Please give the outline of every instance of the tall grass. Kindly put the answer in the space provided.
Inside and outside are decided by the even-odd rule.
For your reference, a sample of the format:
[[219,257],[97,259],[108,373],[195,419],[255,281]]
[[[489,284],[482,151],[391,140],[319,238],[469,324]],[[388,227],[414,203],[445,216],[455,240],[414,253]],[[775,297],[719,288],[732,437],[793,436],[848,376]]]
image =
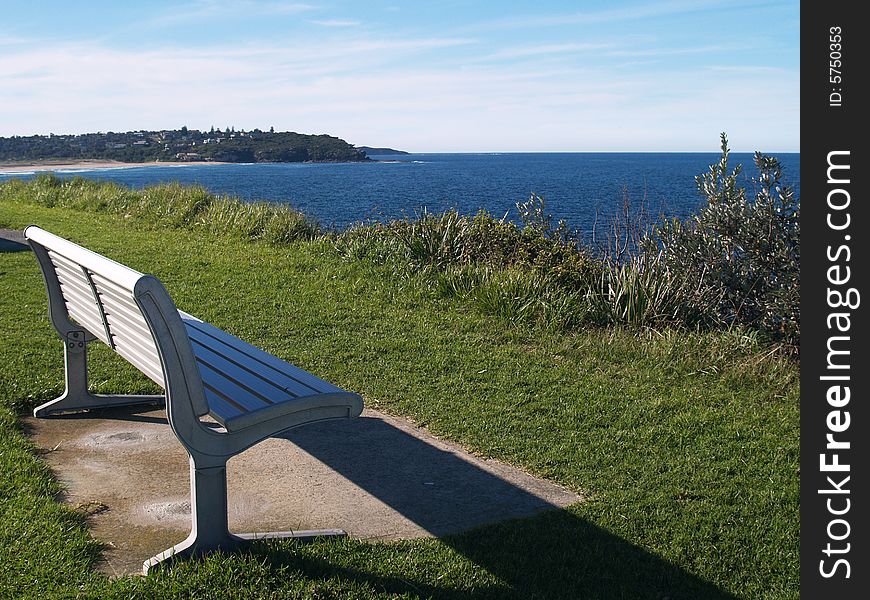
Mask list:
[[262,240],[275,245],[289,244],[296,240],[312,239],[322,233],[319,225],[307,216],[287,206],[262,202],[249,203],[236,198],[215,196],[201,186],[182,185],[176,182],[156,185],[136,190],[110,182],[95,181],[83,178],[62,179],[50,174],[41,174],[28,181],[13,179],[0,185],[0,200],[11,202],[27,202],[49,207],[59,207],[118,214],[143,224],[184,229],[202,228],[214,234],[253,240]]

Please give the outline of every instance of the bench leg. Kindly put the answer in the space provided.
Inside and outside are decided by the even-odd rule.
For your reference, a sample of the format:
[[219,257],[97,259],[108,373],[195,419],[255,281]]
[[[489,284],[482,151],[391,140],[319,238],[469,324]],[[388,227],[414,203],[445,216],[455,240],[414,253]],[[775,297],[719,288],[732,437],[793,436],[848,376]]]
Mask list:
[[192,524],[190,534],[184,541],[145,561],[143,565],[143,571],[146,575],[148,570],[166,560],[205,554],[216,550],[232,550],[239,542],[229,532],[227,522],[227,499],[226,460],[215,465],[197,468],[195,460],[191,455],[190,459],[191,511]]
[[[264,539],[285,539],[292,538],[307,542],[324,536],[346,536],[345,531],[337,529],[278,532],[250,533],[233,535],[228,528],[226,460],[204,467],[197,467],[195,459],[190,456],[191,504],[192,527],[189,536],[182,542],[154,556],[143,563],[143,573],[147,574],[150,569],[167,560],[203,555],[216,551],[230,551],[247,542]],[[214,459],[200,462],[212,463]]]
[[81,341],[68,340],[64,346],[65,381],[66,387],[64,394],[56,399],[39,406],[33,411],[34,417],[45,417],[53,414],[91,409],[146,404],[161,405],[165,404],[165,397],[161,395],[112,395],[92,394],[88,389],[87,362],[87,342]]

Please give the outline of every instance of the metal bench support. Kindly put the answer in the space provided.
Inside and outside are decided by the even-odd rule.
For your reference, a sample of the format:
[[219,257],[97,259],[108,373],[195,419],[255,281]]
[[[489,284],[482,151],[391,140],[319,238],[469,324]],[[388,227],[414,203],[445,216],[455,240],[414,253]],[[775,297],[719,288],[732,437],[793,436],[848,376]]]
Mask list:
[[190,456],[191,509],[192,530],[185,540],[145,561],[143,565],[143,571],[146,575],[150,569],[171,560],[203,555],[216,551],[231,551],[244,544],[254,541],[268,539],[296,539],[304,543],[310,542],[323,537],[346,537],[346,531],[339,529],[328,529],[232,534],[228,527],[226,459],[202,458],[204,463],[217,463],[212,466],[197,468],[195,458]]
[[45,417],[55,414],[92,409],[147,404],[157,406],[163,406],[165,402],[165,395],[108,395],[91,393],[88,388],[87,357],[87,344],[95,338],[83,330],[67,332],[64,345],[65,391],[60,397],[39,406],[33,410],[34,417]]

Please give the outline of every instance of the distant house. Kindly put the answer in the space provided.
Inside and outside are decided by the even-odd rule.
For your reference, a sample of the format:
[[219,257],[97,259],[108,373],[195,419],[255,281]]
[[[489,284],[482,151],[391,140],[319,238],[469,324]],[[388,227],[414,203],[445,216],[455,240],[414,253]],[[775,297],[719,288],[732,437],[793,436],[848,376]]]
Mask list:
[[203,160],[199,153],[189,152],[180,152],[175,155],[177,160],[186,161],[199,161]]
[[125,143],[111,142],[107,142],[106,144],[106,148],[111,150],[112,149],[121,149],[126,148],[127,144]]
[[137,141],[136,141],[131,145],[136,146],[146,146],[148,145],[148,141],[146,140],[139,140]]

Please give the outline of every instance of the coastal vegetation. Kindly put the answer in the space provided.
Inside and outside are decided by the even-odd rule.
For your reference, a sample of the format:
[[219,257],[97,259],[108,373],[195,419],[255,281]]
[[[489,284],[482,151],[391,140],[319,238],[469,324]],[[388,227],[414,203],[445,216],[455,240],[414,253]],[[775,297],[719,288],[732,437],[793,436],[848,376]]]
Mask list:
[[484,212],[471,217],[450,211],[437,215],[425,213],[414,219],[359,225],[337,236],[336,245],[343,255],[389,263],[397,270],[409,269],[427,274],[439,294],[464,298],[483,309],[510,321],[538,321],[562,330],[594,325],[665,328],[677,326],[705,329],[744,329],[780,346],[785,352],[797,353],[800,339],[800,249],[799,200],[791,187],[781,185],[781,167],[777,159],[756,152],[755,198],[738,186],[739,167],[729,171],[727,138],[722,134],[722,159],[696,180],[700,194],[708,200],[698,213],[687,220],[633,221],[629,209],[611,223],[604,247],[589,248],[562,222],[554,226],[542,198],[533,193],[528,202],[517,204],[519,223],[496,219]]
[[682,327],[705,330],[736,328],[758,336],[788,353],[797,354],[800,338],[800,246],[799,201],[792,188],[780,185],[781,168],[776,158],[757,153],[754,198],[738,185],[739,167],[729,171],[727,138],[723,135],[721,160],[697,179],[698,190],[708,200],[697,214],[684,221],[673,219],[633,226],[628,213],[612,225],[607,245],[592,249],[562,222],[554,225],[542,197],[533,193],[527,202],[517,204],[517,222],[483,212],[467,216],[452,210],[439,214],[423,213],[413,218],[360,224],[343,231],[324,231],[317,223],[289,206],[214,196],[202,187],[161,184],[138,191],[113,183],[41,174],[31,181],[11,180],[0,189],[0,198],[25,198],[42,205],[115,213],[166,226],[196,229],[280,245],[321,237],[330,241],[345,259],[363,259],[387,266],[398,276],[418,275],[441,297],[454,297],[509,322],[537,323],[563,331],[589,326]]
[[349,162],[367,160],[365,152],[336,137],[325,135],[312,135],[289,132],[262,131],[257,129],[248,132],[227,127],[224,131],[217,130],[203,131],[183,127],[178,130],[144,131],[73,134],[0,137],[0,161],[84,160],[96,159],[138,163],[152,161],[174,162],[207,161],[230,162]]
[[[629,254],[622,233],[604,248],[588,249],[566,225],[553,223],[537,195],[518,206],[517,223],[487,215],[423,214],[411,219],[359,225],[342,232],[325,230],[290,207],[213,196],[202,188],[167,184],[136,191],[116,184],[44,175],[0,184],[0,228],[36,223],[161,278],[180,307],[365,397],[368,406],[409,417],[434,433],[582,492],[586,500],[567,509],[442,539],[370,544],[348,539],[303,546],[286,541],[256,544],[249,552],[179,563],[142,578],[109,579],[94,570],[100,546],[88,536],[87,521],[55,501],[60,487],[23,433],[17,416],[62,392],[60,348],[47,320],[41,276],[29,253],[0,253],[2,361],[0,376],[0,561],[0,596],[213,597],[234,589],[238,596],[352,598],[790,598],[798,595],[799,507],[799,329],[797,264],[799,256],[798,199],[786,188],[777,189],[777,162],[759,154],[755,193],[738,189],[723,137],[723,159],[697,182],[709,202],[694,218],[633,229]],[[94,384],[100,393],[148,393],[155,388],[105,349],[94,348]],[[253,301],[269,308],[262,323],[234,310]],[[191,260],[203,266],[191,282]]]

